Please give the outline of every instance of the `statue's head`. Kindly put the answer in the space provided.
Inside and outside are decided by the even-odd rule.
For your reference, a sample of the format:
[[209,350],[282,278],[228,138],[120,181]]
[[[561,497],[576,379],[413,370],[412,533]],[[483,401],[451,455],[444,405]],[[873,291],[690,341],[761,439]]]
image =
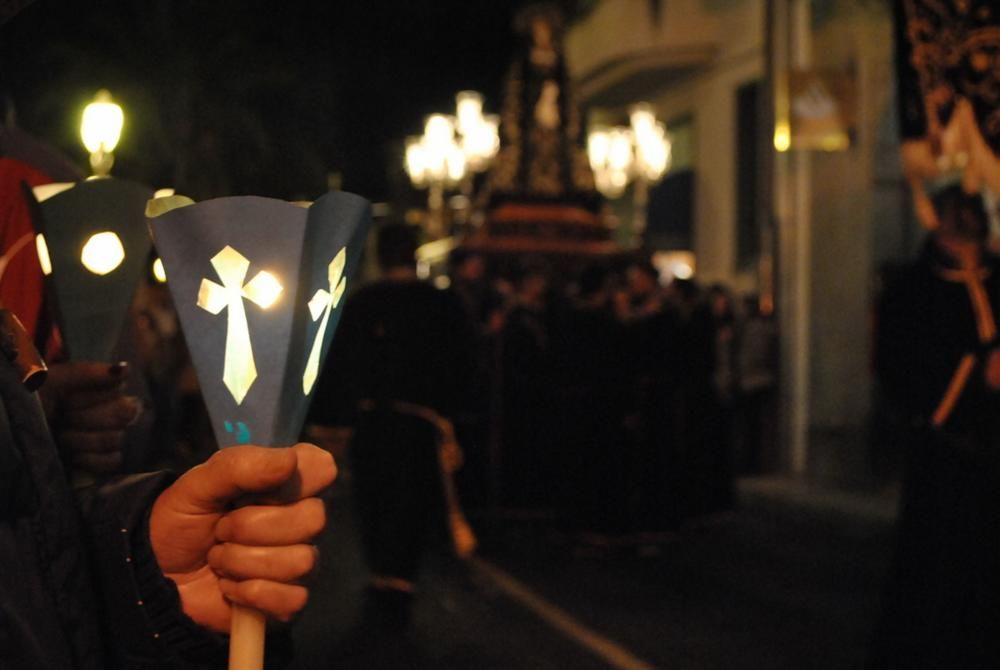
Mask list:
[[565,20],[563,12],[556,3],[534,3],[526,6],[516,13],[514,20],[514,28],[516,32],[524,37],[531,46],[546,49],[557,49],[562,37]]

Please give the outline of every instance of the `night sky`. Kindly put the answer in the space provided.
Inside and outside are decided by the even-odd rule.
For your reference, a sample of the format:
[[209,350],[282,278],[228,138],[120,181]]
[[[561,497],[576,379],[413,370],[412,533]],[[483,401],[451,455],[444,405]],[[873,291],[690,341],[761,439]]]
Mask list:
[[498,112],[503,78],[517,43],[510,22],[521,2],[480,0],[325,2],[207,2],[191,0],[131,0],[76,2],[36,0],[0,30],[0,86],[16,110],[18,125],[59,148],[82,166],[87,162],[77,134],[80,110],[98,88],[107,87],[126,110],[126,124],[114,174],[139,180],[155,187],[172,186],[196,198],[249,193],[287,198],[313,198],[325,190],[327,172],[343,172],[344,188],[378,201],[407,194],[400,156],[404,136],[421,132],[424,115],[436,111],[453,112],[455,92],[469,88],[486,93],[486,112]]

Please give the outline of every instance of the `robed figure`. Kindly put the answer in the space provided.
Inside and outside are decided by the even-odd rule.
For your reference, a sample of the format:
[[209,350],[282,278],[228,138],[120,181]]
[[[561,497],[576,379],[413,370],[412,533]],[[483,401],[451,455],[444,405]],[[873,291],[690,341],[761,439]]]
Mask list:
[[997,322],[1000,306],[1000,260],[988,251],[989,217],[984,191],[1000,192],[1000,68],[996,66],[1000,42],[1000,7],[991,0],[897,0],[896,13],[903,167],[912,187],[916,216],[930,232],[920,255],[882,294],[877,317],[876,368],[887,402],[908,431],[905,448],[906,464],[896,546],[869,668],[1000,668],[1000,526],[996,521],[1000,512],[1000,345]]

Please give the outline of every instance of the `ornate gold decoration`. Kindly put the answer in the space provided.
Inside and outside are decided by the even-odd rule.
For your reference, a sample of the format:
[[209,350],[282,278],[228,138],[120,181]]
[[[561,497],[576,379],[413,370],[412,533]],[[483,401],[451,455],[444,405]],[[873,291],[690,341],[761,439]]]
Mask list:
[[346,247],[340,250],[328,266],[328,273],[329,291],[322,289],[317,290],[308,305],[313,322],[322,319],[311,349],[303,376],[303,391],[307,396],[311,391],[319,374],[319,362],[322,345],[332,310],[338,306],[345,291],[347,281],[344,272],[346,264]]
[[274,276],[264,271],[260,272],[244,285],[250,262],[240,252],[227,245],[210,260],[223,285],[218,284],[208,279],[203,279],[198,292],[197,305],[216,316],[224,309],[228,309],[223,381],[237,403],[241,403],[255,380],[257,375],[243,299],[247,299],[265,309],[271,306],[284,289]]
[[917,76],[922,95],[928,134],[932,140],[939,136],[951,117],[959,98],[968,98],[972,103],[980,129],[995,152],[1000,151],[1000,25],[1000,11],[993,0],[904,0],[905,32],[911,48],[910,62]]

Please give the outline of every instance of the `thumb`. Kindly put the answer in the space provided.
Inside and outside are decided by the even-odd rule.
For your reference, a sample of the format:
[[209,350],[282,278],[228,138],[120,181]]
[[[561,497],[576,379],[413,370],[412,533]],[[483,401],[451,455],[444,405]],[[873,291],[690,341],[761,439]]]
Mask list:
[[209,513],[222,511],[233,500],[245,494],[267,491],[276,488],[291,478],[297,471],[297,453],[292,448],[268,448],[253,446],[235,446],[220,450],[207,461],[189,471],[175,483],[175,501],[190,513]]

